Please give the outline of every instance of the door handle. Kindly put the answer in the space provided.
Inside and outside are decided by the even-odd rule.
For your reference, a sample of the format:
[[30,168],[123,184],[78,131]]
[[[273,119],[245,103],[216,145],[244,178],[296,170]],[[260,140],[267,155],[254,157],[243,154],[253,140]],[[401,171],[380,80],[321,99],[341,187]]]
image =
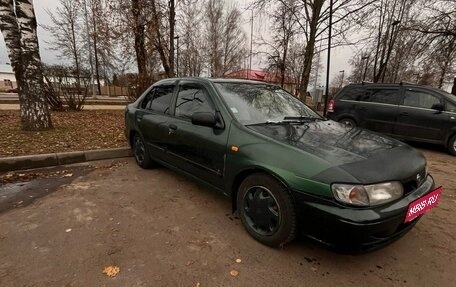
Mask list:
[[168,131],[169,135],[170,135],[176,131],[177,130],[177,126],[175,124],[171,124],[168,126],[169,130]]
[[136,115],[136,118],[137,122],[141,122],[142,118],[143,120],[143,115]]
[[407,112],[402,112],[398,115],[403,116],[409,116],[409,113]]

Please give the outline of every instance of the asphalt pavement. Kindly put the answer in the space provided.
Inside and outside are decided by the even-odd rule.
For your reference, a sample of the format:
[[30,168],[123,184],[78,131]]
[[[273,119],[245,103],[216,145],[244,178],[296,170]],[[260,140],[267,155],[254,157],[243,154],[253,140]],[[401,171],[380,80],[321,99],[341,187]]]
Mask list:
[[[230,200],[174,172],[162,167],[146,170],[139,168],[132,159],[101,161],[41,170],[37,170],[21,173],[24,178],[35,178],[24,182],[4,182],[0,189],[0,286],[239,286],[454,286],[454,278],[456,247],[454,220],[456,216],[456,165],[454,157],[439,151],[425,150],[436,183],[445,186],[439,205],[423,217],[413,230],[392,245],[372,253],[354,256],[339,254],[301,238],[280,249],[272,249],[253,240],[245,231],[236,215],[231,213]],[[111,279],[101,272],[108,266],[117,266],[121,271]],[[12,178],[21,174],[3,174],[3,178]]]

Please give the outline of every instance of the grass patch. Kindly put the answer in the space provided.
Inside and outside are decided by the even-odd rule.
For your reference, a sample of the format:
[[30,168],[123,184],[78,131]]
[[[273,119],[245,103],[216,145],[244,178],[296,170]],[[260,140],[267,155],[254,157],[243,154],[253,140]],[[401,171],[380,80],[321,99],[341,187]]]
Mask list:
[[128,145],[124,135],[124,112],[120,110],[95,110],[76,112],[52,112],[53,130],[36,132],[22,131],[20,128],[20,111],[8,111],[0,110],[0,157],[5,157],[25,155],[72,151],[78,151],[108,148],[123,147]]

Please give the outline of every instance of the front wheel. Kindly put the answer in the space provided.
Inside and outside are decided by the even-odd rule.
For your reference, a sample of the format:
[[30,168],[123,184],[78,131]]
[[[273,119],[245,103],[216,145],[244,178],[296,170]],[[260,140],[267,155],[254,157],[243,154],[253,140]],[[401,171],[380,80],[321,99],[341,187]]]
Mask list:
[[448,145],[448,149],[449,153],[456,156],[456,134],[452,136],[449,141]]
[[339,122],[349,127],[355,127],[357,126],[355,121],[352,119],[348,118],[344,118],[340,120],[339,121]]
[[135,134],[133,142],[133,150],[135,159],[138,165],[142,168],[146,169],[151,167],[152,166],[152,162],[148,153],[145,143],[143,139],[139,134]]
[[243,181],[239,188],[237,196],[237,205],[242,223],[249,234],[258,241],[266,245],[273,247],[280,247],[293,240],[296,232],[296,218],[295,211],[292,199],[286,188],[279,182],[269,175],[261,173],[257,173],[249,176]]

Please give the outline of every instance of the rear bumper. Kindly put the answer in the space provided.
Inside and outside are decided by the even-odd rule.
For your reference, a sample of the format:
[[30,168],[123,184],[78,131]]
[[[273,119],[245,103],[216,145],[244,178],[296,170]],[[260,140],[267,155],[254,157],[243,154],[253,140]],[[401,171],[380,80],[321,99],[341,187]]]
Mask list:
[[410,203],[428,193],[434,189],[434,179],[429,175],[425,182],[418,188],[400,200],[393,203],[372,208],[352,208],[341,205],[334,201],[322,200],[300,192],[294,192],[294,197],[298,213],[301,228],[307,236],[325,245],[339,249],[339,250],[360,251],[376,249],[388,244],[399,238],[406,233],[416,224],[420,217],[417,218],[411,222],[404,223],[408,207]]

